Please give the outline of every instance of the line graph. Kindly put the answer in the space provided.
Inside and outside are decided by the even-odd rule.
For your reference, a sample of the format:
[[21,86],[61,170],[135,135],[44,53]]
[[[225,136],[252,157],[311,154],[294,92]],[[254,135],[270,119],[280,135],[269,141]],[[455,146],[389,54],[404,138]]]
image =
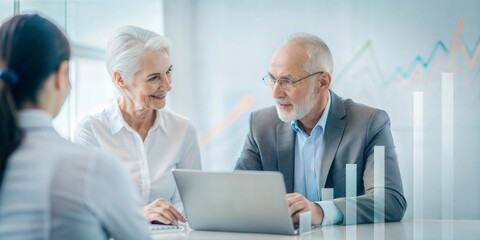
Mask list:
[[[480,34],[474,45],[470,48],[467,39],[462,34],[462,29],[465,21],[461,18],[458,22],[454,32],[449,42],[448,46],[442,41],[438,40],[426,58],[419,55],[415,56],[408,68],[396,67],[388,77],[382,69],[372,40],[367,40],[352,56],[342,68],[334,77],[332,87],[339,84],[347,75],[347,74],[361,59],[365,55],[371,59],[373,66],[365,67],[361,71],[363,75],[376,80],[383,86],[388,86],[394,82],[405,89],[410,90],[415,82],[420,82],[426,86],[434,79],[438,77],[439,72],[454,72],[469,85],[473,84],[475,79],[480,80],[480,69],[476,72],[468,72],[479,65],[480,47]],[[224,117],[221,121],[216,124],[200,138],[200,145],[205,146],[212,139],[222,131],[229,127],[234,121],[252,107],[253,103],[253,97],[247,96],[241,100],[239,105]],[[464,61],[459,61],[458,58]]]
[[434,57],[436,56],[439,49],[445,51],[443,52],[448,53],[447,47],[445,46],[443,42],[439,41],[435,44],[434,48],[425,62],[421,56],[416,56],[415,60],[413,61],[407,71],[403,71],[400,67],[397,67],[396,71],[403,79],[407,79],[411,76],[415,69],[419,64],[424,68],[428,68]]
[[[367,40],[351,58],[347,62],[335,77],[332,85],[338,85],[345,77],[350,70],[360,59],[363,55],[368,55],[373,63],[373,71],[378,76],[377,80],[382,85],[387,86],[395,82],[407,88],[411,87],[413,83],[419,81],[428,84],[434,77],[438,70],[447,71],[455,71],[460,74],[467,84],[471,85],[474,82],[467,72],[466,68],[472,69],[479,63],[478,59],[480,55],[480,36],[478,36],[476,42],[473,47],[469,47],[466,39],[461,33],[464,24],[464,20],[460,19],[447,47],[443,41],[437,41],[427,58],[417,55],[405,70],[401,67],[396,67],[388,78],[381,67],[372,40]],[[464,63],[456,60],[460,53]],[[430,75],[421,71],[426,69],[430,69]]]
[[224,117],[221,121],[217,123],[208,131],[201,136],[199,142],[200,146],[204,146],[206,144],[213,138],[226,128],[229,126],[238,118],[249,109],[250,109],[253,103],[253,97],[251,96],[247,96],[243,98],[239,105]]

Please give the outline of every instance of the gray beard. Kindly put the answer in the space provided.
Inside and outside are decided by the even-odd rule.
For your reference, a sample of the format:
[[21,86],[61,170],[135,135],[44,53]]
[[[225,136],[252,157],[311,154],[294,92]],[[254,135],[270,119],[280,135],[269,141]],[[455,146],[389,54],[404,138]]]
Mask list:
[[284,122],[292,122],[296,120],[302,119],[304,117],[312,110],[315,105],[315,102],[313,101],[315,93],[315,88],[312,86],[310,86],[309,90],[305,98],[300,104],[293,102],[293,112],[287,115],[285,114],[281,114],[283,113],[277,102],[276,106],[278,117]]

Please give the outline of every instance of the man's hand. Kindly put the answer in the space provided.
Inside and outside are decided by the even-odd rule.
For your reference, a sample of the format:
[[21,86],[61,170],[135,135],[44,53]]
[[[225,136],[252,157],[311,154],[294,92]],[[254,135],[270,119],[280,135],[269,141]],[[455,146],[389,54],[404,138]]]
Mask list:
[[299,217],[300,213],[306,212],[310,211],[312,218],[312,225],[320,225],[322,222],[324,217],[324,213],[322,209],[318,204],[311,202],[302,195],[298,193],[294,193],[286,195],[289,208],[293,222],[294,223],[299,223]]
[[143,207],[143,211],[145,218],[152,222],[156,222],[157,221],[163,224],[178,225],[178,221],[185,223],[186,219],[168,202],[161,198],[158,198],[151,203]]

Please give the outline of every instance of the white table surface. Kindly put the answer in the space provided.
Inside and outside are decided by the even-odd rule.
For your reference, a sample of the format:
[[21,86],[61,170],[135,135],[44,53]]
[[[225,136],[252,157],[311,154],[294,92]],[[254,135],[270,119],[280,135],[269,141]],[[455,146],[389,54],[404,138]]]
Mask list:
[[400,222],[380,224],[366,224],[347,226],[331,226],[315,228],[312,232],[301,235],[292,236],[286,235],[260,234],[252,233],[217,232],[209,231],[198,231],[187,228],[184,232],[166,233],[162,233],[152,234],[152,239],[186,239],[219,240],[253,239],[258,240],[291,240],[298,239],[302,240],[343,239],[439,239],[457,239],[461,240],[472,239],[480,239],[480,220],[456,220],[452,221],[444,220],[409,220]]

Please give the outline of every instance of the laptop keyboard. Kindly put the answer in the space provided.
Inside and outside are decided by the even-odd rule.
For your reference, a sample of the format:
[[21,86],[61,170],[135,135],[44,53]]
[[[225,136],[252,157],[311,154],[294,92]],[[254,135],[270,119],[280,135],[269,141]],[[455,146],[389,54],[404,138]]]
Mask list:
[[153,224],[152,223],[149,227],[151,234],[160,233],[177,232],[181,232],[185,231],[185,226],[181,225],[176,226],[172,225]]

